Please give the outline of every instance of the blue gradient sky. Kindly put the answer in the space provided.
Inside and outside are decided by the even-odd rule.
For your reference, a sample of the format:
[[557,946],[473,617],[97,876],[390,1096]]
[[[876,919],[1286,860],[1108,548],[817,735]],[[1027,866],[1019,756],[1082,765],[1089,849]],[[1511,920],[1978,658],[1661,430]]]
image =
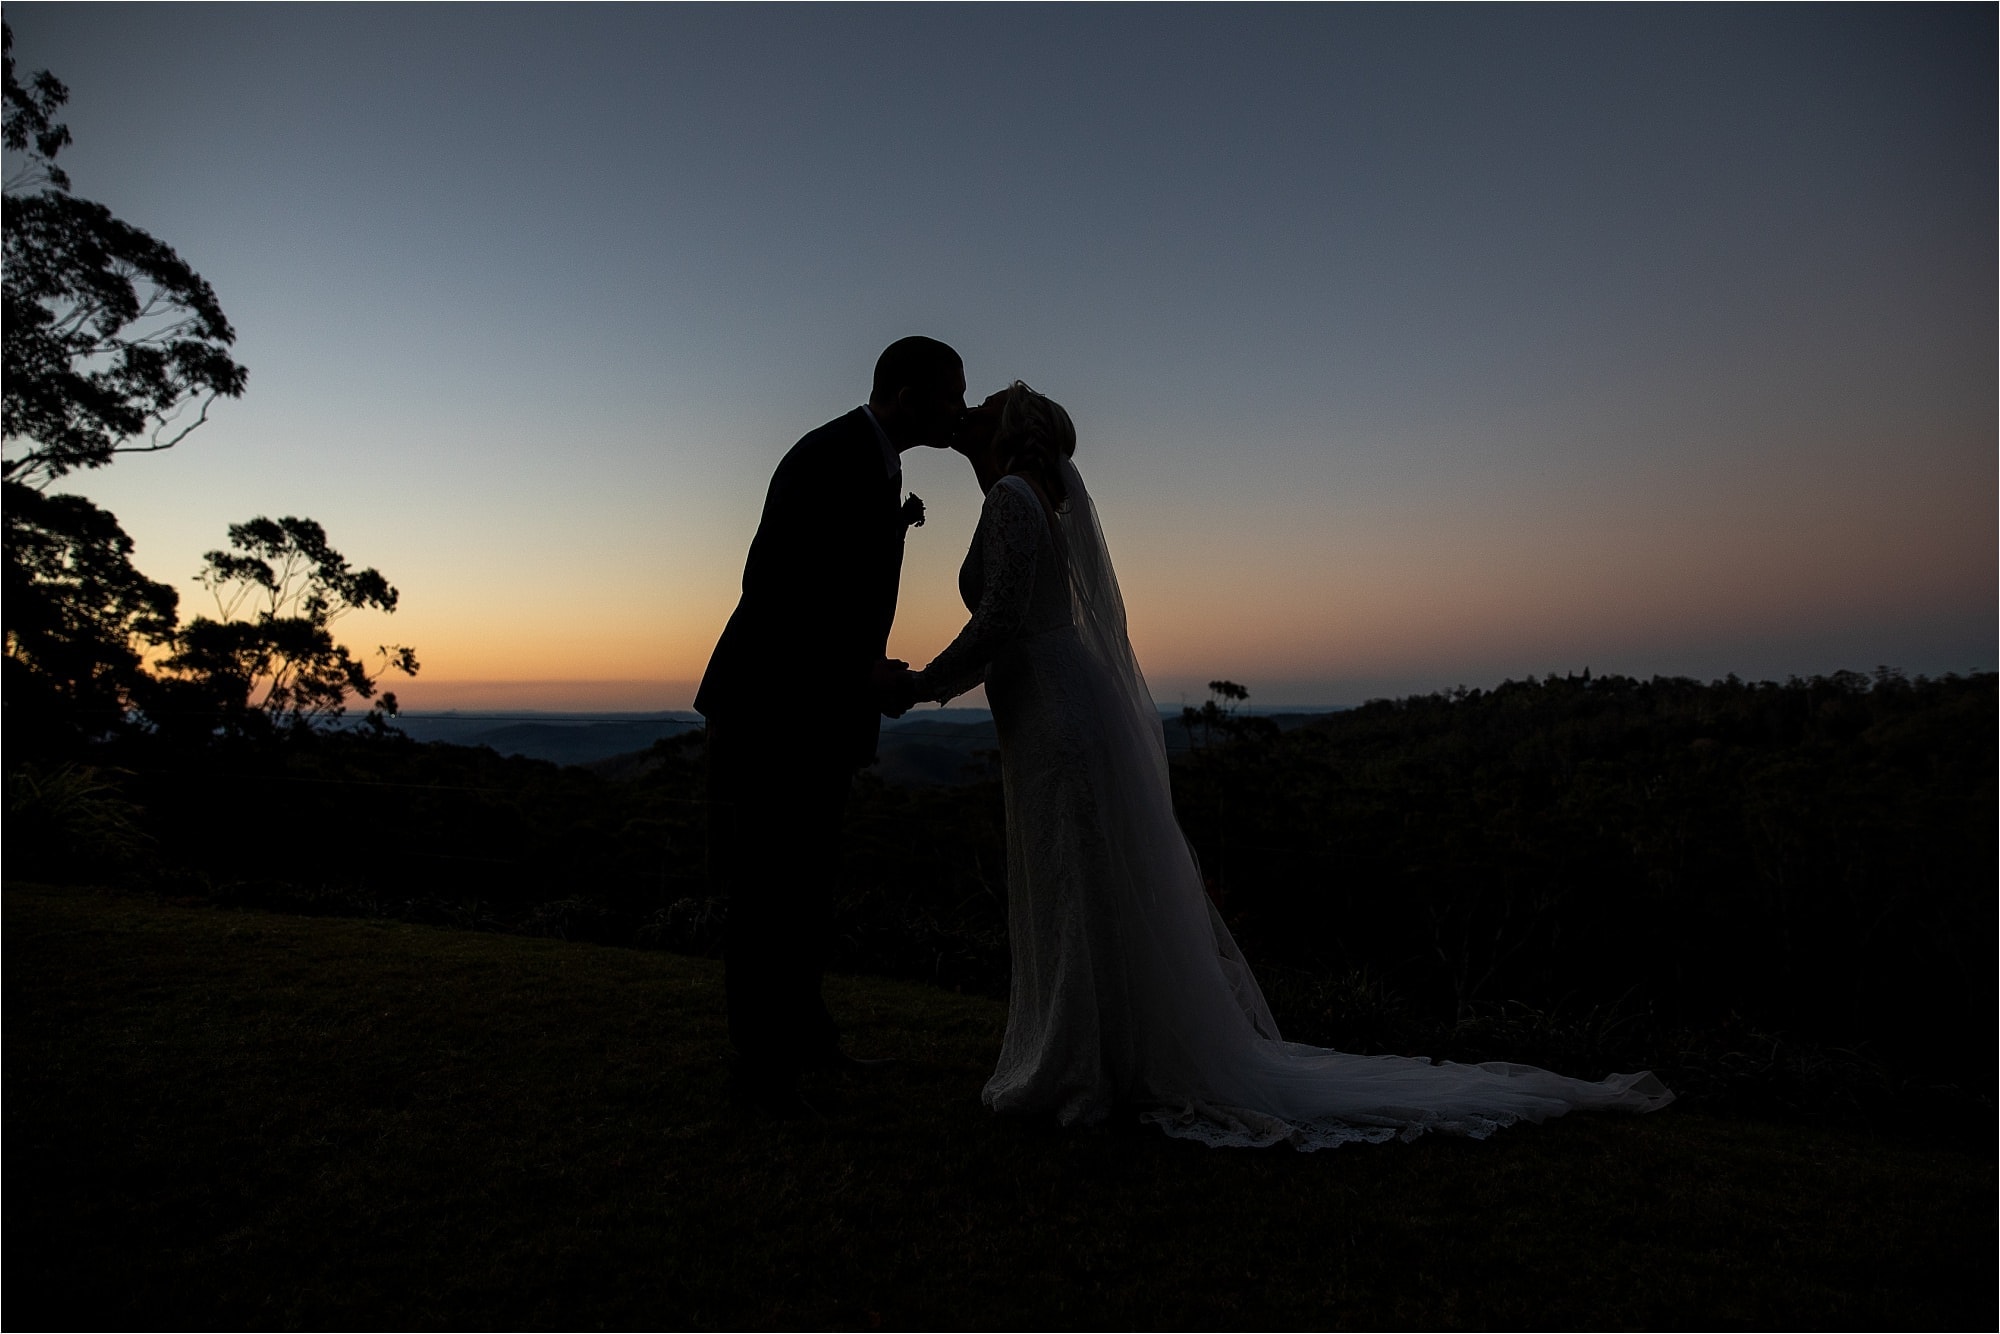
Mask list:
[[[770,467],[799,434],[861,401],[879,348],[916,331],[958,346],[976,396],[1019,375],[1071,408],[1155,693],[1169,704],[1226,674],[1264,703],[1334,703],[1556,670],[1768,677],[1895,664],[1917,672],[1993,667],[1996,635],[1995,15],[1992,6],[1864,8],[92,6],[8,4],[18,63],[69,83],[75,188],[171,243],[212,282],[238,330],[251,390],[171,454],[127,459],[74,485],[120,514],[154,577],[184,580],[232,520],[294,512],[319,518],[350,559],[379,566],[404,592],[392,623],[350,622],[352,639],[416,644],[426,670],[402,695],[416,706],[683,707],[729,608]],[[961,620],[953,581],[979,495],[955,457],[925,452],[905,469],[933,517],[911,540],[893,652],[922,664]]]

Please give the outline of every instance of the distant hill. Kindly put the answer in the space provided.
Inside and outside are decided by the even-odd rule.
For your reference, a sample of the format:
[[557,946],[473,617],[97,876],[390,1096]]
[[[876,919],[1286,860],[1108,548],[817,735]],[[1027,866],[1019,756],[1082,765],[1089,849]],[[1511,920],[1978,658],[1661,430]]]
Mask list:
[[677,735],[702,725],[700,715],[687,711],[665,711],[653,713],[582,713],[508,712],[462,713],[456,711],[432,713],[407,712],[399,715],[396,725],[413,740],[490,748],[503,755],[517,755],[575,766],[644,750],[662,738]]
[[[397,725],[414,740],[493,749],[499,753],[588,767],[610,778],[636,777],[649,767],[639,757],[657,741],[704,725],[700,715],[685,710],[644,713],[552,713],[520,712],[462,713],[451,712],[400,714]],[[997,733],[989,710],[968,708],[926,708],[884,723],[874,773],[892,784],[953,785],[971,781],[985,771],[986,753],[998,751]],[[1299,711],[1247,710],[1287,731],[1341,711],[1330,708]],[[1168,752],[1187,751],[1190,741],[1177,708],[1160,710]]]

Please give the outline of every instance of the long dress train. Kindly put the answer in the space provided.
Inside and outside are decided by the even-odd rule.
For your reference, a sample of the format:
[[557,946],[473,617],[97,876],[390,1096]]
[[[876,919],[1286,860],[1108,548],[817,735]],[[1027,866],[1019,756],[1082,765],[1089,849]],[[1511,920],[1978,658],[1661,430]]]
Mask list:
[[959,583],[972,617],[958,637],[918,677],[920,698],[944,701],[984,680],[1000,741],[1008,841],[1008,925],[1013,962],[1007,1027],[997,1068],[982,1095],[998,1111],[1053,1114],[1062,1124],[1093,1123],[1124,1105],[1172,1135],[1220,1146],[1291,1144],[1302,1149],[1439,1132],[1482,1138],[1517,1120],[1539,1121],[1577,1108],[1654,1111],[1674,1097],[1649,1071],[1589,1083],[1526,1065],[1433,1063],[1419,1058],[1356,1055],[1283,1041],[1258,984],[1205,891],[1198,865],[1174,817],[1161,723],[1127,640],[1122,601],[1087,490],[1072,463],[1063,464],[1070,501],[1053,521],[1026,480],[1007,476],[989,492]]

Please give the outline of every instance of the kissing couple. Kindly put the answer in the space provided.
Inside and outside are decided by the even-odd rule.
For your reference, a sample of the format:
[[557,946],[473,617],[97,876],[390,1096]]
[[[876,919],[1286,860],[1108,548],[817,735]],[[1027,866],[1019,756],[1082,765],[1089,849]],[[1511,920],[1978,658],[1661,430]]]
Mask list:
[[[1210,1145],[1319,1147],[1440,1132],[1483,1138],[1502,1126],[1582,1108],[1653,1111],[1674,1097],[1650,1071],[1587,1082],[1517,1063],[1435,1064],[1421,1057],[1363,1056],[1283,1041],[1256,979],[1206,892],[1197,862],[1173,814],[1162,721],[1134,657],[1111,555],[1075,456],[1078,433],[1063,407],[1017,380],[968,411],[963,362],[946,343],[913,336],[890,344],[877,362],[868,403],[805,435],[779,462],[745,566],[742,596],[715,649],[694,703],[708,721],[710,868],[729,898],[724,970],[737,1090],[753,1103],[780,1113],[797,1106],[801,1071],[881,1065],[845,1055],[820,989],[844,806],[853,774],[874,761],[881,719],[985,685],[1000,744],[1006,819],[1010,997],[1004,1044],[982,1100],[997,1111],[1089,1125],[1119,1114]],[[986,499],[958,578],[969,617],[962,631],[919,672],[885,657],[908,529],[923,522],[920,502],[903,498],[900,454],[915,447],[950,448],[965,457]],[[779,702],[809,691],[816,705],[804,720]]]

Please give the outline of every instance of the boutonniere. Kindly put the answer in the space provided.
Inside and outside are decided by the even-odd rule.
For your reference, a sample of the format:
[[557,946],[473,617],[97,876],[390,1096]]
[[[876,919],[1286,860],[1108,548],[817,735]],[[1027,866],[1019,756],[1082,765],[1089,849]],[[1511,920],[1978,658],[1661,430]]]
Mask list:
[[911,493],[901,507],[901,518],[903,525],[907,528],[924,526],[925,520],[924,504],[918,495]]

